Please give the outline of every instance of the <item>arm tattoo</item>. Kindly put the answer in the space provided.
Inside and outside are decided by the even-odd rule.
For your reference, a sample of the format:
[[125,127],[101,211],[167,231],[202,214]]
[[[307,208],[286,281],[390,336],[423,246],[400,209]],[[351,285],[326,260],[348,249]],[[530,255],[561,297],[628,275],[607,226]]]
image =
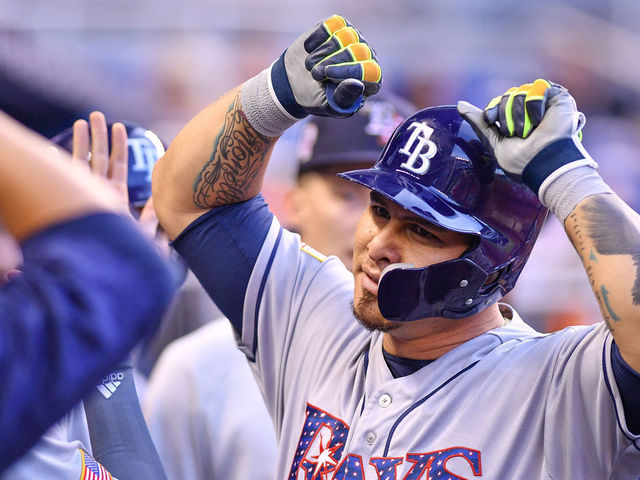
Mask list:
[[584,205],[585,211],[588,215],[588,234],[592,240],[598,253],[602,255],[630,255],[636,268],[636,273],[632,291],[633,305],[640,305],[640,235],[637,229],[629,220],[625,213],[615,204],[611,200],[608,195],[593,197],[591,201]]
[[226,113],[224,123],[214,142],[213,151],[208,162],[203,168],[196,179],[193,188],[194,192],[193,201],[199,208],[211,208],[219,205],[238,202],[246,199],[246,195],[254,180],[260,171],[268,151],[276,139],[259,134],[252,127],[241,110],[240,93],[238,93]]
[[621,319],[615,312],[609,298],[609,291],[605,285],[596,285],[594,270],[595,265],[600,263],[599,255],[629,255],[635,267],[635,276],[631,290],[633,305],[640,305],[640,234],[635,226],[609,195],[593,196],[582,208],[585,214],[586,224],[584,228],[580,227],[577,213],[573,212],[567,220],[567,226],[573,230],[574,244],[585,266],[589,280],[602,311],[607,326],[613,332],[613,324]]

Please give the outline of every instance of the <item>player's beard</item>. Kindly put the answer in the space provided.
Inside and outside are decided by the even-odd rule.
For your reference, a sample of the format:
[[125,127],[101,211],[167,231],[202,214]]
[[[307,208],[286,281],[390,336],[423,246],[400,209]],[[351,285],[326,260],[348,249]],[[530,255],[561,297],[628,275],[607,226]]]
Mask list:
[[357,320],[366,328],[370,331],[374,331],[387,332],[396,328],[400,325],[396,322],[392,322],[381,316],[377,302],[377,297],[366,290],[362,291],[358,299],[352,302],[352,311]]

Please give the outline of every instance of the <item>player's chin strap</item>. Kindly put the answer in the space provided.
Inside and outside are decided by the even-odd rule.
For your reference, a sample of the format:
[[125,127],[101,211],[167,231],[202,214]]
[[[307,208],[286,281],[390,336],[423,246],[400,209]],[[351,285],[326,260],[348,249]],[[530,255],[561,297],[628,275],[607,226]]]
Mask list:
[[430,317],[463,318],[479,312],[502,297],[502,290],[496,285],[484,286],[489,274],[469,258],[458,258],[422,268],[413,268],[412,264],[400,263],[388,265],[383,271],[378,285],[378,303],[382,316],[391,321],[412,321]]

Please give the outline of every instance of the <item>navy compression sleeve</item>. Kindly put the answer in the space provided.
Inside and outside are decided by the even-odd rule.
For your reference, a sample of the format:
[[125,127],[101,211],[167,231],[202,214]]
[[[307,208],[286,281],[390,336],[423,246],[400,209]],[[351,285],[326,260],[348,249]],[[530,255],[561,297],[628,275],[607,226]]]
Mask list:
[[173,245],[176,250],[184,259],[215,303],[232,323],[237,332],[241,331],[243,306],[246,288],[255,263],[272,221],[273,216],[262,196],[258,195],[248,201],[216,208],[199,218],[190,225],[174,240]]
[[23,273],[0,288],[0,377],[4,381],[0,393],[0,471],[36,442],[45,430],[88,393],[107,372],[122,359],[138,340],[156,325],[174,290],[174,282],[166,265],[130,219],[100,212],[53,226],[30,237],[23,244]]
[[166,480],[166,475],[144,419],[135,387],[132,363],[128,360],[106,375],[103,381],[83,400],[89,431],[93,457],[98,461],[114,476],[120,480]]

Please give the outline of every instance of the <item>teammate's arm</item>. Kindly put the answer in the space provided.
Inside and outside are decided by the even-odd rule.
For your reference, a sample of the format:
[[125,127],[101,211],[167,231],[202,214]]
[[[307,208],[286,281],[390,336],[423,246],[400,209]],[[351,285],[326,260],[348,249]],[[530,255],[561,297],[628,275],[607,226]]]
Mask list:
[[357,31],[343,17],[333,16],[301,35],[268,69],[226,94],[195,116],[176,137],[165,155],[154,168],[153,183],[154,204],[161,223],[171,238],[175,238],[186,226],[209,209],[250,199],[260,192],[267,163],[276,140],[291,124],[309,114],[327,115],[338,117],[351,115],[361,106],[362,98],[377,92],[381,81],[381,73],[373,51]]
[[541,201],[558,217],[582,260],[605,321],[611,331],[623,358],[636,372],[640,371],[640,217],[607,186],[597,172],[597,165],[581,144],[580,131],[584,123],[584,116],[577,110],[574,99],[563,87],[541,80],[512,89],[491,101],[484,112],[464,102],[459,103],[459,110],[471,123],[494,152],[502,168],[513,174],[521,176],[522,180],[538,194]]
[[[132,363],[129,357],[120,363],[107,377],[115,375],[119,384],[117,390],[107,397],[99,388],[104,387],[102,383],[83,399],[84,408],[90,437],[93,457],[98,461],[120,480],[137,479],[149,479],[166,480],[166,475],[144,419],[135,386]],[[90,125],[84,120],[75,121],[73,128],[73,150],[72,157],[75,162],[86,164],[89,151],[91,152],[90,168],[95,176],[106,179],[117,194],[123,207],[128,209],[129,200],[128,189],[128,140],[126,128],[122,123],[117,122],[113,124],[110,145],[107,131],[108,127],[104,115],[96,111],[89,116]],[[149,242],[153,241],[153,235],[149,235]]]
[[3,146],[0,164],[0,217],[5,227],[16,239],[21,240],[33,233],[56,223],[94,212],[116,211],[121,208],[118,198],[106,184],[91,178],[90,173],[82,169],[69,166],[63,167],[49,143],[16,123],[0,111],[0,140]]
[[[139,233],[131,220],[115,214],[120,204],[108,185],[92,177],[86,169],[75,167],[54,154],[49,143],[0,113],[0,217],[4,225],[21,243],[24,261],[21,275],[12,278],[0,291],[0,376],[3,380],[3,393],[0,397],[0,471],[30,447],[49,426],[80,400],[113,365],[122,358],[159,319],[173,289],[170,272],[151,246]],[[137,301],[130,302],[133,293]]]

